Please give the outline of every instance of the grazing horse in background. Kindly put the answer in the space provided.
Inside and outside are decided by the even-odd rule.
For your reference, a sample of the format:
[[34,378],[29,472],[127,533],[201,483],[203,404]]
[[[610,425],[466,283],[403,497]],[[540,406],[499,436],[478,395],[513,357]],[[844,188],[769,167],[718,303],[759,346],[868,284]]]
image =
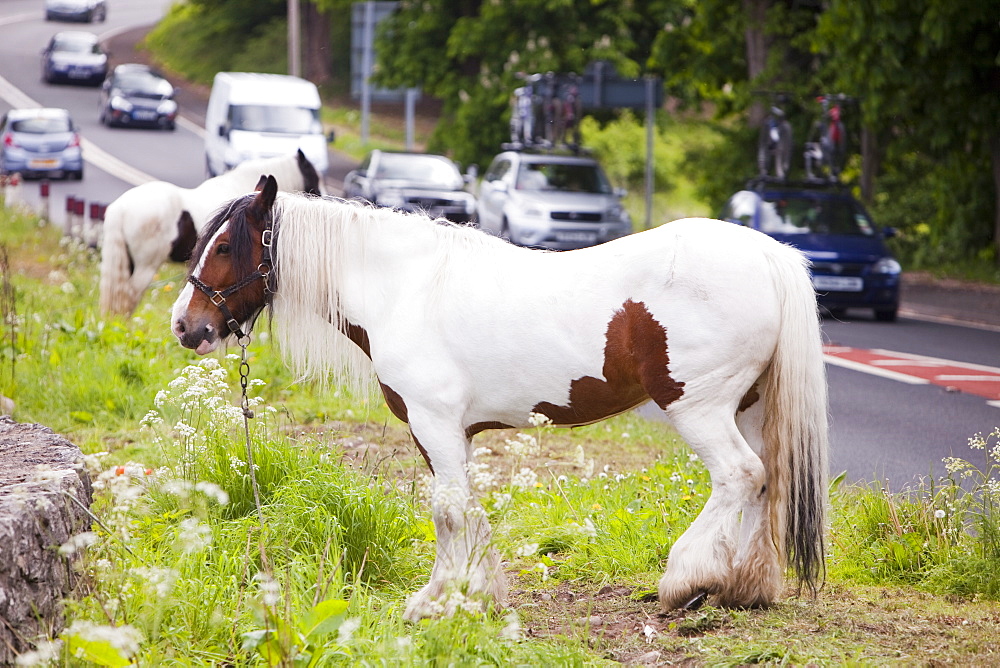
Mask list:
[[162,181],[145,183],[128,190],[107,207],[103,228],[100,291],[100,309],[103,314],[129,315],[133,312],[160,266],[167,260],[183,262],[188,259],[199,234],[220,205],[235,197],[253,191],[262,173],[274,173],[282,190],[321,194],[319,175],[300,149],[296,154],[241,163],[230,171],[205,181],[194,189],[187,189]]
[[206,355],[233,334],[242,340],[264,308],[271,307],[277,340],[294,371],[309,377],[333,373],[338,380],[363,378],[371,370],[393,414],[405,421],[434,474],[433,514],[438,550],[429,583],[410,598],[405,615],[410,620],[434,614],[453,590],[505,604],[506,580],[486,516],[472,494],[467,474],[472,436],[485,429],[528,426],[531,413],[543,414],[560,426],[584,425],[624,412],[652,399],[709,469],[713,490],[701,513],[673,545],[657,592],[664,608],[695,607],[711,594],[723,606],[769,605],[783,593],[785,567],[791,563],[802,585],[815,592],[823,576],[827,465],[827,389],[816,300],[803,254],[756,231],[717,220],[685,219],[593,247],[559,253],[522,249],[476,230],[395,211],[339,200],[280,194],[272,177],[256,192],[233,201],[208,225],[193,254],[187,284],[173,305],[172,328],[182,345]]

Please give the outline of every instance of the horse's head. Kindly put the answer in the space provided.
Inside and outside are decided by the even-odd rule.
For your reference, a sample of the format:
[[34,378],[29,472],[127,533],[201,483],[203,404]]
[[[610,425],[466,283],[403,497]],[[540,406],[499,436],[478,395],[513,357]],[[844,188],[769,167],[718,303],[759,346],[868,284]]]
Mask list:
[[272,227],[272,209],[277,193],[277,183],[273,176],[261,177],[255,193],[235,199],[223,208],[206,227],[191,256],[188,273],[188,282],[175,301],[172,312],[172,330],[183,346],[193,349],[199,354],[205,354],[217,349],[221,341],[231,335],[242,338],[268,303],[269,293],[267,289],[273,264],[271,253]]

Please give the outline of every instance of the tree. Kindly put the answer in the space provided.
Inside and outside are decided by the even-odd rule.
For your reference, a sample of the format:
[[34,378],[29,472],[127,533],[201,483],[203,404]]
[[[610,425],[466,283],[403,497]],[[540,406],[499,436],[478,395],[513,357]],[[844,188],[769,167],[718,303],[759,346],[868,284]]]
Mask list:
[[582,72],[589,62],[600,59],[612,61],[623,76],[639,76],[644,70],[656,32],[668,2],[631,3],[620,0],[514,0],[510,2],[483,2],[479,0],[402,0],[399,10],[382,24],[377,39],[378,60],[375,76],[380,85],[391,87],[417,86],[443,102],[443,116],[431,141],[433,150],[450,149],[456,159],[464,162],[483,161],[496,152],[507,133],[510,94],[519,84],[516,72]]
[[[816,50],[826,64],[826,71],[834,84],[855,90],[861,97],[864,117],[882,139],[893,142],[897,156],[910,150],[927,156],[926,169],[934,169],[939,181],[930,185],[940,192],[935,220],[938,226],[966,226],[965,250],[971,250],[984,239],[976,219],[992,220],[992,230],[985,230],[1000,260],[1000,41],[996,6],[976,0],[833,0],[821,18],[815,36]],[[990,197],[967,185],[970,178],[992,183]],[[957,207],[969,217],[956,220]]]

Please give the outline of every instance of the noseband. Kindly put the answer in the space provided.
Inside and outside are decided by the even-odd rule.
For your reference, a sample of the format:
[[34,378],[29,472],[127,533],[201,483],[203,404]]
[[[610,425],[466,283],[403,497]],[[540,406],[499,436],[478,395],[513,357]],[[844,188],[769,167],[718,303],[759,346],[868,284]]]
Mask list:
[[188,275],[188,281],[207,296],[213,305],[221,311],[231,334],[242,340],[247,337],[231,312],[226,302],[227,298],[247,286],[258,280],[265,280],[265,294],[273,292],[268,281],[273,265],[271,252],[273,235],[269,220],[268,227],[262,232],[261,239],[263,248],[262,261],[258,265],[256,271],[246,276],[231,286],[222,290],[216,290],[193,275]]

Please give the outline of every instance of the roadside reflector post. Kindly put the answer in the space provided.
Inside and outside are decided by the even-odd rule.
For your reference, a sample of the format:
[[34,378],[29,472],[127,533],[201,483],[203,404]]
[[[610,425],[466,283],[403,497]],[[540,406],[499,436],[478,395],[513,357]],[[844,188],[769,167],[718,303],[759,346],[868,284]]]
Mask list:
[[43,224],[47,224],[51,222],[50,211],[50,183],[47,179],[43,179],[40,183],[40,204],[41,208],[40,213],[40,217]]

